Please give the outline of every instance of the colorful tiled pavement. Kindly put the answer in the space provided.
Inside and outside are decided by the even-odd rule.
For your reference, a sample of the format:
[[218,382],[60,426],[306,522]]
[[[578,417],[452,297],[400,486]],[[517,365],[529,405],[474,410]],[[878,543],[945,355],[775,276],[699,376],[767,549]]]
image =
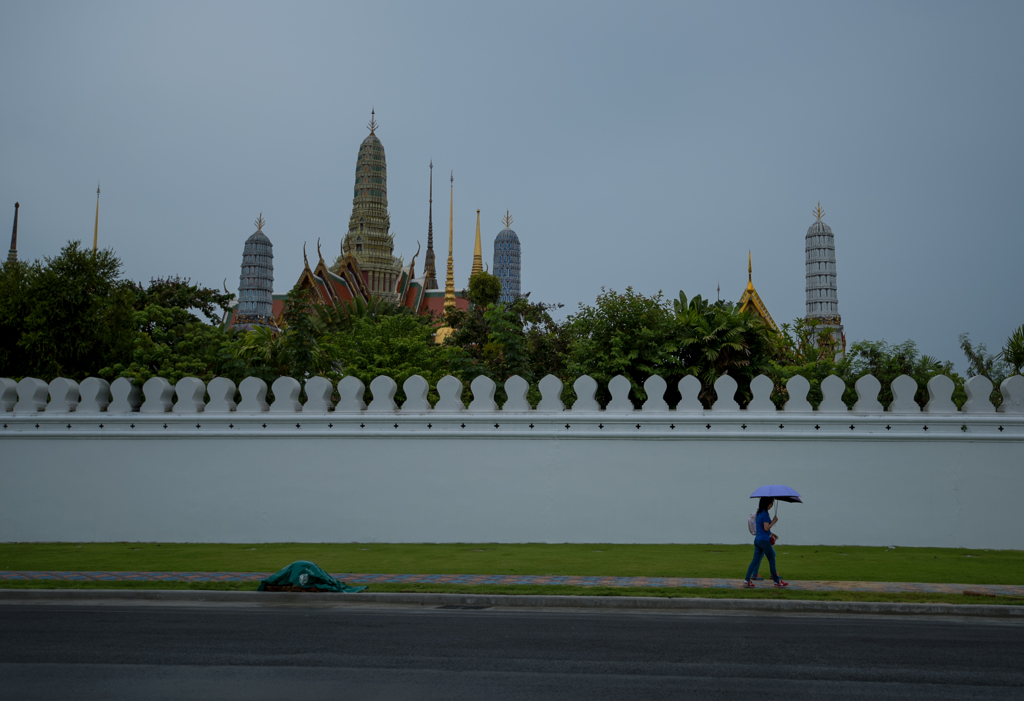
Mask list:
[[[384,583],[411,584],[416,583],[470,585],[560,585],[586,587],[671,588],[740,588],[741,581],[737,579],[655,577],[618,577],[596,576],[427,574],[383,574],[339,573],[332,576],[349,584],[366,585]],[[102,571],[0,571],[0,580],[116,581],[247,582],[258,581],[274,574],[269,572],[168,572]],[[1024,597],[1024,585],[996,585],[933,583],[823,581],[790,581],[789,590],[806,591],[846,591],[855,592],[960,594],[967,591],[1004,596]],[[758,583],[758,588],[772,588],[771,580]]]

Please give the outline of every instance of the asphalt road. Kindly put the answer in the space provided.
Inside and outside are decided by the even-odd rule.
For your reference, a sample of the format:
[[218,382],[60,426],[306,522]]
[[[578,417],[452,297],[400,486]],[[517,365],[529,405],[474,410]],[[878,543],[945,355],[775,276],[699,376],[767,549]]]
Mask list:
[[300,608],[296,607],[124,605],[0,604],[0,698],[21,699],[393,699],[735,699],[754,694],[777,699],[998,699],[1024,697],[1024,622],[900,617],[697,614],[669,612],[533,610],[442,610],[432,607]]

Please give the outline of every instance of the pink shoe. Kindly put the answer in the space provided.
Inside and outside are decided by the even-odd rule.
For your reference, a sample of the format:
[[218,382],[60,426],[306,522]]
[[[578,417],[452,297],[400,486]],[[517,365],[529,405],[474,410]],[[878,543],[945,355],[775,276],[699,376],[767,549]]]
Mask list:
[[744,580],[743,588],[756,588],[754,583],[750,580]]
[[780,580],[776,581],[774,585],[777,588],[781,588],[788,587],[789,583],[784,581],[780,579]]

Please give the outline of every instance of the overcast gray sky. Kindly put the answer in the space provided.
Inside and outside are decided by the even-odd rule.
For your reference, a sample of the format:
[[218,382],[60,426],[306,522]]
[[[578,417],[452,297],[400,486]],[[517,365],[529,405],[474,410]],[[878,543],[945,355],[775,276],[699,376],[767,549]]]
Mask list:
[[440,262],[446,255],[448,172],[455,169],[456,280],[464,285],[471,263],[476,208],[481,209],[486,261],[507,208],[523,246],[523,287],[537,301],[592,303],[602,287],[714,297],[720,280],[723,298],[737,300],[745,285],[747,249],[753,252],[755,285],[778,323],[804,315],[804,237],[819,199],[836,237],[839,307],[850,339],[916,340],[923,351],[962,364],[956,334],[966,331],[995,350],[1023,319],[1020,286],[1024,244],[1021,221],[1024,103],[1024,2],[941,3],[589,2],[138,3],[6,2],[0,5],[1,203],[7,237],[15,200],[22,202],[18,249],[23,260],[55,254],[69,238],[91,243],[96,183],[101,180],[100,244],[117,250],[131,279],[177,274],[236,292],[243,243],[261,211],[275,251],[275,291],[286,292],[301,272],[303,241],[314,251],[318,236],[331,260],[347,226],[357,149],[374,106],[389,165],[389,201],[397,252],[408,258],[426,241],[428,161],[435,163],[435,222]]

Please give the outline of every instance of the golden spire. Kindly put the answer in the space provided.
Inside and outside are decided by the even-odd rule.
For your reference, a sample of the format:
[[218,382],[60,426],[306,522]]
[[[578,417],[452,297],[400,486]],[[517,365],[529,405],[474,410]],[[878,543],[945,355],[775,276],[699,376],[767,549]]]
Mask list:
[[748,285],[737,303],[740,312],[750,311],[761,318],[774,331],[779,332],[779,330],[763,302],[752,284],[752,255],[748,249]]
[[257,231],[262,232],[262,226],[266,223],[262,216],[262,213],[260,213],[259,217],[254,223],[257,227]]
[[94,239],[93,252],[97,251],[98,245],[98,213],[100,193],[100,186],[98,182],[97,190],[97,194],[96,209],[94,227]]
[[375,119],[375,112],[373,108],[371,110],[371,120],[368,125],[371,135],[375,135],[375,129],[379,126]]
[[512,218],[507,210],[506,214],[502,221],[506,229],[510,228],[513,222]]
[[477,216],[475,241],[473,262],[471,270],[471,277],[483,271],[482,252],[480,225],[480,209],[477,209]]
[[812,212],[816,217],[817,221],[821,221],[821,220],[825,213],[821,206],[819,201],[815,210],[812,210]]
[[456,306],[454,280],[453,249],[453,170],[450,179],[451,185],[450,208],[449,243],[449,249],[447,265],[447,272],[444,302],[446,313],[450,306],[453,310]]

